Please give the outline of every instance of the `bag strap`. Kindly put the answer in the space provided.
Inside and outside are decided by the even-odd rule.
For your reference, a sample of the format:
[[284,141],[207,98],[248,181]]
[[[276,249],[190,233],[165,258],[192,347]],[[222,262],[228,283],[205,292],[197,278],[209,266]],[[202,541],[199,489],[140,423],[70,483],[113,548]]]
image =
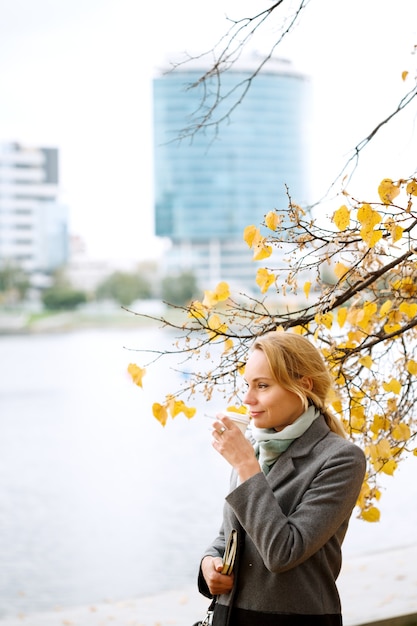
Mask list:
[[216,604],[217,596],[214,596],[208,608],[207,609],[206,615],[204,618],[202,622],[200,622],[201,626],[211,626],[215,605]]

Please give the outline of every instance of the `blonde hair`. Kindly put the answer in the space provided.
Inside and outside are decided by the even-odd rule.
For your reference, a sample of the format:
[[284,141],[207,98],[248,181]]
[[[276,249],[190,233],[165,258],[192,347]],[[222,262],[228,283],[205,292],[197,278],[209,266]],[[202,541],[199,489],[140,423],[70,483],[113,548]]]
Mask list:
[[[309,404],[313,404],[323,415],[330,430],[346,438],[346,433],[340,421],[332,414],[327,406],[327,398],[332,386],[332,379],[321,355],[317,348],[304,336],[285,331],[273,331],[257,338],[251,347],[251,351],[258,349],[264,353],[274,377],[281,386],[297,395],[303,403],[306,411]],[[311,379],[312,384],[310,390],[305,384],[305,378]]]

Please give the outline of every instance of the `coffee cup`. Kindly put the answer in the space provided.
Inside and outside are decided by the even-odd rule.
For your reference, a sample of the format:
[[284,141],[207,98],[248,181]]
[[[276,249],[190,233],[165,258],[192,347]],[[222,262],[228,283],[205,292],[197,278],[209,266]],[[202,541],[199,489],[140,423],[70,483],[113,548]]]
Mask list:
[[244,435],[250,420],[249,415],[235,412],[233,411],[224,411],[223,414],[233,421],[239,428]]

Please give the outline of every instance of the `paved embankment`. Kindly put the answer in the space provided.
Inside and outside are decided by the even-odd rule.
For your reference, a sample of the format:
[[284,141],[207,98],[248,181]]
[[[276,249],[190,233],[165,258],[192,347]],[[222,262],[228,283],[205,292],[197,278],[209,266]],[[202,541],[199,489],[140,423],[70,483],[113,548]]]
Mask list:
[[[417,544],[357,557],[351,557],[345,561],[339,581],[339,587],[343,601],[345,626],[355,626],[373,624],[377,626],[410,626],[417,623]],[[190,626],[203,616],[208,603],[206,599],[199,595],[194,586],[179,590],[175,590],[148,597],[134,599],[122,602],[112,602],[76,608],[60,609],[51,612],[11,617],[0,620],[0,626]]]

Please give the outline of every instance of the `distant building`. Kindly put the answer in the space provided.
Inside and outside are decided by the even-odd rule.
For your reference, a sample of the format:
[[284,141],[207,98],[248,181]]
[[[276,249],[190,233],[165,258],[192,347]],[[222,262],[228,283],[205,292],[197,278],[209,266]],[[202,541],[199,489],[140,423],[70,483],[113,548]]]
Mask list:
[[0,264],[7,262],[15,264],[32,274],[38,273],[42,274],[50,272],[66,263],[68,258],[68,221],[67,208],[59,202],[58,150],[54,148],[31,148],[15,143],[0,143]]
[[65,273],[73,287],[88,292],[94,292],[98,285],[108,277],[116,270],[108,261],[94,259],[89,256],[84,240],[79,235],[71,235],[69,238],[69,258]]
[[[260,225],[267,211],[288,207],[287,187],[294,202],[307,205],[309,199],[308,164],[308,144],[309,82],[305,76],[295,71],[289,62],[271,59],[254,79],[244,98],[220,125],[216,136],[215,128],[200,129],[196,134],[178,141],[181,131],[189,125],[191,116],[202,106],[203,88],[186,89],[209,68],[190,63],[155,78],[153,86],[154,124],[155,220],[155,234],[170,239],[171,247],[165,254],[166,271],[174,272],[192,269],[201,285],[210,288],[220,280],[225,280],[238,287],[253,289],[256,272],[259,266],[251,261],[252,254],[243,239],[244,228],[251,224]],[[222,95],[248,79],[259,64],[259,59],[238,62],[221,77]],[[218,104],[218,112],[225,115],[239,96],[239,87],[233,97]],[[203,108],[213,103],[214,96],[210,95]],[[214,92],[216,85],[213,78],[209,88]]]

